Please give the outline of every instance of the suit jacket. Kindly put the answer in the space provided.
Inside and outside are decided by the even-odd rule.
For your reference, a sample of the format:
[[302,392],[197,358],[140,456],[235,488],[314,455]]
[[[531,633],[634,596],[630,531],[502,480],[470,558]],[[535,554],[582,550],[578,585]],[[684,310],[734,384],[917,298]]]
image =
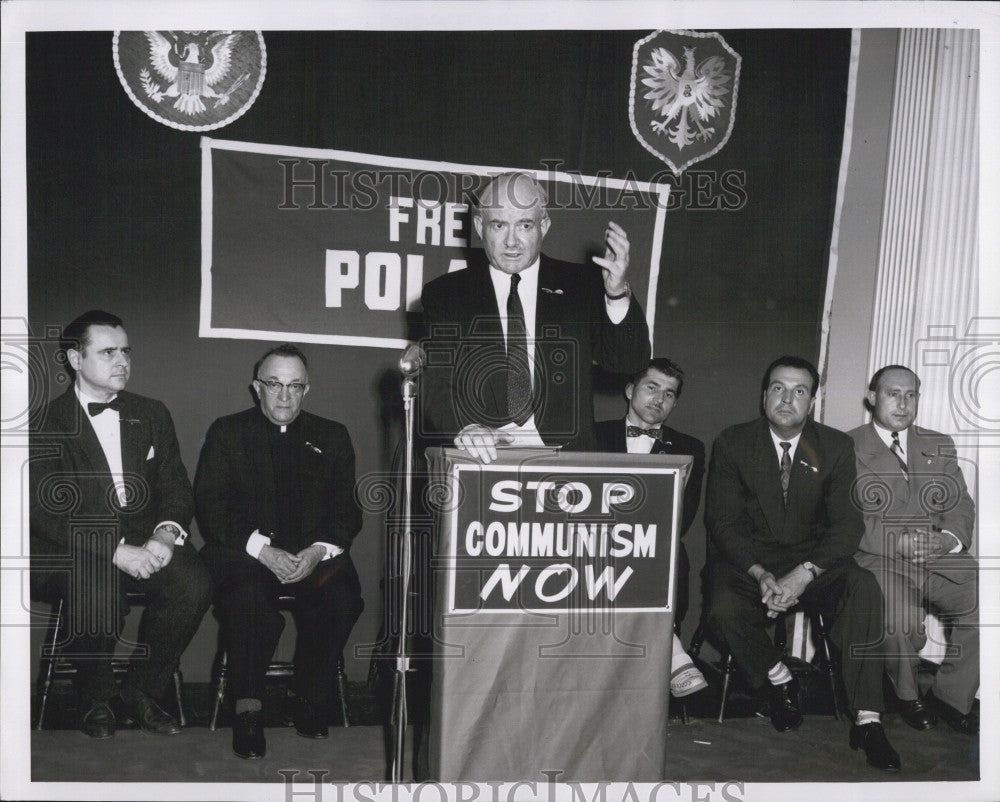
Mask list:
[[[591,368],[594,363],[614,373],[633,373],[648,364],[650,352],[648,328],[640,305],[633,297],[624,321],[616,325],[606,315],[601,269],[565,263],[541,255],[535,325],[534,407],[536,425],[545,444],[580,450],[593,450],[593,392]],[[477,260],[464,269],[437,278],[423,287],[422,300],[427,336],[423,343],[428,356],[421,387],[423,436],[431,442],[450,442],[461,429],[473,422],[497,428],[509,422],[506,411],[506,353],[500,314],[485,257],[478,251]]]
[[[684,491],[680,536],[687,532],[695,518],[700,504],[702,482],[705,468],[705,451],[703,442],[663,424],[661,440],[654,444],[651,454],[666,454],[689,455],[694,458]],[[598,422],[595,426],[597,448],[601,451],[616,453],[627,453],[626,418]]]
[[723,430],[714,443],[709,470],[705,521],[714,555],[744,571],[757,562],[779,577],[804,560],[825,569],[852,558],[863,533],[862,517],[850,498],[856,475],[852,439],[838,430],[807,420],[794,456],[786,507],[782,500],[779,462],[765,417]]
[[[944,434],[911,426],[907,435],[907,455],[909,482],[905,479],[895,456],[877,434],[873,424],[869,423],[849,432],[855,444],[858,478],[858,497],[864,514],[865,532],[860,544],[857,558],[859,563],[874,570],[880,567],[889,567],[915,576],[925,574],[929,567],[957,582],[975,579],[975,566],[966,551],[971,545],[975,522],[975,508],[956,458],[953,439]],[[962,544],[963,550],[953,555],[944,555],[925,567],[918,567],[906,560],[896,560],[896,544],[901,531],[905,526],[925,528],[935,527],[953,533]]]
[[[267,427],[274,427],[257,407],[215,420],[209,429],[201,453],[194,483],[197,522],[207,547],[227,549],[249,558],[245,551],[249,537],[256,529],[266,536],[278,530],[278,506],[272,454],[268,446]],[[281,533],[284,542],[293,553],[317,541],[332,543],[347,550],[362,526],[362,513],[355,499],[355,454],[347,429],[340,423],[301,411],[291,425],[289,435],[296,438],[300,450],[296,500],[301,514],[301,531]]]
[[[30,536],[33,562],[39,569],[82,549],[103,561],[109,561],[122,536],[129,545],[141,546],[150,538],[157,524],[170,519],[186,529],[193,515],[192,485],[182,462],[171,416],[162,402],[125,391],[117,394],[123,406],[120,412],[123,473],[128,495],[128,505],[120,507],[106,457],[88,416],[72,388],[51,402],[32,424],[32,460],[30,466]],[[74,527],[87,520],[105,535],[97,538],[73,538]]]

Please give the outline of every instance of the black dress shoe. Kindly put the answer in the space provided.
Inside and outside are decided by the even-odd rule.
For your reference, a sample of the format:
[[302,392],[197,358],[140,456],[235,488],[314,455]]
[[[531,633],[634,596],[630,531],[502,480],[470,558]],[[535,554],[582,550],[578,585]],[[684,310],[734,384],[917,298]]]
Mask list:
[[175,735],[180,733],[182,729],[178,721],[171,715],[165,711],[152,699],[148,697],[143,697],[131,705],[126,702],[125,706],[130,716],[144,732],[157,735]]
[[256,759],[264,757],[266,753],[266,742],[263,729],[261,710],[239,713],[234,717],[232,749],[236,755],[245,759]]
[[880,722],[872,722],[864,725],[852,724],[849,737],[849,743],[852,750],[860,748],[866,753],[867,763],[873,767],[889,771],[899,771],[901,765],[899,756],[888,741]]
[[329,733],[328,726],[319,706],[315,706],[306,700],[300,698],[295,701],[293,717],[297,734],[303,737],[318,739],[328,738]]
[[931,690],[925,696],[926,705],[940,716],[951,728],[960,733],[973,736],[979,732],[979,721],[973,711],[964,714],[955,708],[937,698]]
[[83,733],[92,738],[99,739],[106,739],[114,736],[116,728],[116,718],[110,706],[105,701],[93,701],[82,717],[79,728]]
[[797,680],[793,679],[789,682],[778,685],[771,685],[770,692],[770,716],[772,724],[777,731],[782,732],[788,731],[799,727],[803,720],[798,701],[798,685]]
[[908,725],[918,730],[927,730],[933,728],[937,722],[937,718],[933,711],[928,708],[921,699],[915,700],[906,700],[902,701],[901,716]]

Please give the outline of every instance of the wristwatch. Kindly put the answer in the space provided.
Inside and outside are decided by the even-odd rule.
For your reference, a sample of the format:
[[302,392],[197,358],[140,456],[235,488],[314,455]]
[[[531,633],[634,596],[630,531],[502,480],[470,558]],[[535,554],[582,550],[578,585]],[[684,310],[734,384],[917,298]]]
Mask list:
[[809,571],[814,579],[819,577],[819,569],[815,565],[810,562],[803,562],[802,567]]
[[628,282],[626,282],[624,291],[622,293],[613,296],[605,292],[605,295],[608,300],[619,300],[630,296],[631,292],[630,286]]

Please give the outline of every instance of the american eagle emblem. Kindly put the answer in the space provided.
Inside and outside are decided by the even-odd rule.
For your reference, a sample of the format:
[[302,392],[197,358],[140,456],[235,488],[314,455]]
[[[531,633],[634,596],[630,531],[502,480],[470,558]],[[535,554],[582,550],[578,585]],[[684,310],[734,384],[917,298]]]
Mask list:
[[169,125],[186,130],[206,130],[224,125],[241,115],[254,101],[263,82],[266,60],[262,36],[255,31],[123,31],[115,33],[114,54],[120,80],[133,101],[151,116]]
[[637,43],[634,50],[630,112],[633,131],[644,147],[668,163],[677,175],[690,164],[716,153],[727,141],[733,125],[740,61],[740,56],[730,49],[718,34],[704,34],[689,32],[656,32]]

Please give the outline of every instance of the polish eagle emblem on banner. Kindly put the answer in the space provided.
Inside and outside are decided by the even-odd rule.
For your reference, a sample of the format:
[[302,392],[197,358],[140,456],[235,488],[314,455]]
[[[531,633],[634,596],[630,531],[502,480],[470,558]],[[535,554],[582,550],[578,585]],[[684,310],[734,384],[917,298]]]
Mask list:
[[646,149],[665,162],[678,177],[687,167],[718,152],[728,141],[734,124],[741,58],[719,34],[684,31],[657,31],[639,40],[634,46],[629,101],[630,122],[634,135]]
[[238,118],[250,108],[260,91],[266,72],[266,52],[262,35],[259,31],[118,31],[114,33],[113,52],[116,70],[122,84],[132,101],[147,114],[162,123],[185,131],[202,131],[220,128]]

